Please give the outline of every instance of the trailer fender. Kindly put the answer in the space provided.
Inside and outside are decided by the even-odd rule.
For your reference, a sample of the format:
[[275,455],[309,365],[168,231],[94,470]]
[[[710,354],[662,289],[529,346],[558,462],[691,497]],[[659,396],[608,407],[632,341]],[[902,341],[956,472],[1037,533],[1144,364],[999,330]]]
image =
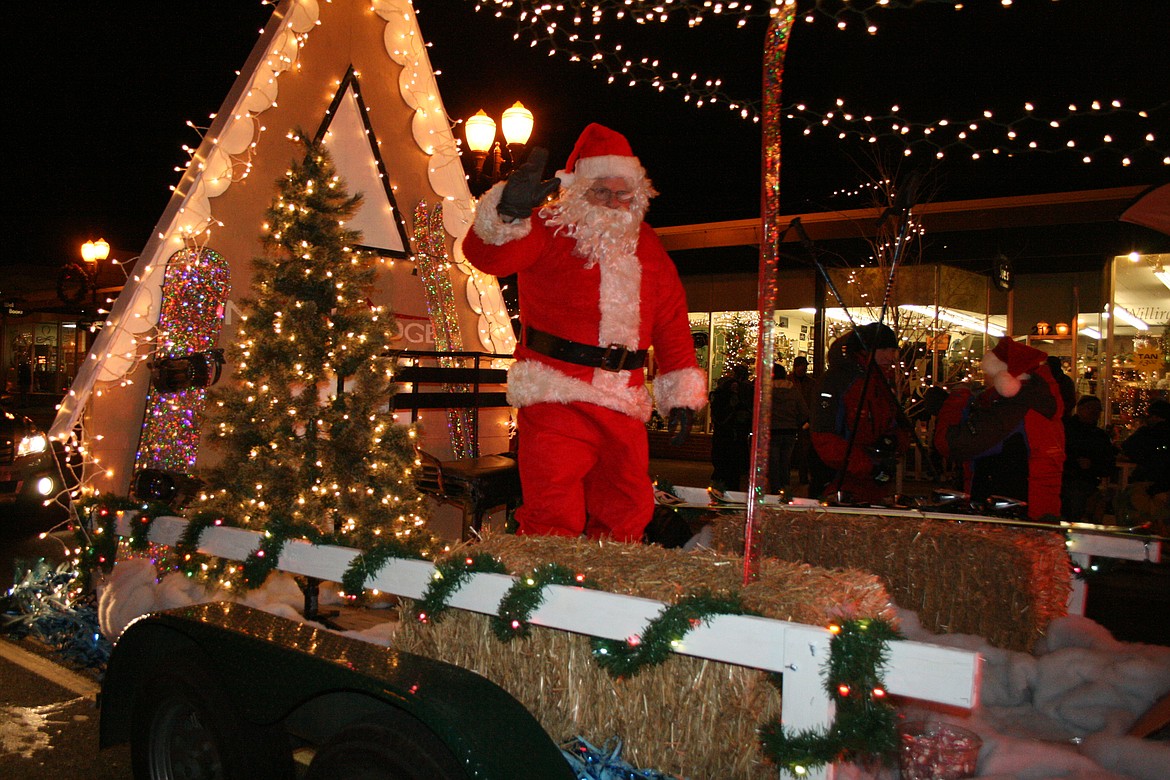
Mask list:
[[277,727],[320,746],[368,727],[425,731],[450,751],[471,778],[573,778],[574,774],[555,743],[526,708],[494,683],[461,667],[369,643],[236,604],[220,602],[186,607],[146,616],[131,623],[116,643],[102,687],[100,737],[102,747],[130,740],[136,704],[145,693],[157,698],[159,681],[190,680],[193,686],[221,692],[245,725],[262,729]]

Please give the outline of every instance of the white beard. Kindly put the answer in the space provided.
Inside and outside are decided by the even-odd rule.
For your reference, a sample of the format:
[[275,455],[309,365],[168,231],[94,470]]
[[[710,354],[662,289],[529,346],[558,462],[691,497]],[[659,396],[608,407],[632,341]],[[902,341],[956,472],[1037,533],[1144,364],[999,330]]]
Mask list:
[[560,198],[541,212],[549,225],[557,228],[557,232],[576,239],[575,254],[586,259],[585,267],[589,268],[606,259],[615,259],[634,255],[648,198],[636,196],[629,209],[612,209],[602,205],[593,205],[586,200],[585,191],[591,186],[591,182],[580,181],[563,190]]

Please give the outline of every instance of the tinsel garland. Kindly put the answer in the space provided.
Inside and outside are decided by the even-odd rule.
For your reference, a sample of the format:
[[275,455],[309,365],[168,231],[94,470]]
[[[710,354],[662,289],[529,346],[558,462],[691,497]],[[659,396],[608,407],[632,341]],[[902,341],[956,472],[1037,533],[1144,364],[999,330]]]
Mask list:
[[92,594],[81,585],[81,573],[67,562],[53,569],[42,559],[24,573],[17,575],[15,584],[8,594],[0,599],[0,630],[18,638],[30,636],[53,648],[65,658],[88,668],[104,667],[110,655],[111,643],[101,634]]
[[673,605],[667,606],[650,622],[642,632],[623,641],[595,638],[591,641],[594,661],[613,678],[632,678],[645,668],[658,665],[666,661],[686,634],[701,625],[709,623],[712,617],[723,614],[739,615],[759,613],[746,609],[737,593],[719,597],[704,593],[683,597]]
[[348,597],[356,600],[364,594],[366,582],[378,572],[391,559],[423,560],[427,558],[419,543],[403,542],[396,540],[383,541],[367,550],[361,552],[353,559],[341,578],[342,592]]
[[562,753],[576,774],[578,780],[668,780],[672,777],[653,770],[638,770],[620,757],[623,746],[622,741],[616,737],[607,741],[603,749],[593,745],[579,735],[569,742],[561,746]]
[[489,554],[479,553],[460,558],[454,558],[436,563],[434,574],[422,598],[414,603],[413,613],[416,619],[424,623],[434,623],[439,621],[448,608],[450,597],[463,586],[474,572],[506,574],[507,570],[503,563]]
[[807,770],[841,760],[865,760],[890,756],[898,749],[895,709],[888,699],[880,669],[887,659],[889,641],[902,637],[887,621],[876,619],[856,619],[829,628],[833,633],[825,677],[825,687],[836,706],[835,720],[827,730],[813,729],[792,732],[776,720],[762,726],[759,731],[762,748],[771,761],[797,775],[804,774]]
[[527,574],[519,576],[500,601],[497,614],[491,618],[491,628],[500,641],[508,642],[517,637],[526,638],[530,635],[529,617],[544,601],[546,588],[550,585],[565,585],[597,589],[597,585],[583,575],[575,574],[570,568],[554,563],[548,563],[537,567]]

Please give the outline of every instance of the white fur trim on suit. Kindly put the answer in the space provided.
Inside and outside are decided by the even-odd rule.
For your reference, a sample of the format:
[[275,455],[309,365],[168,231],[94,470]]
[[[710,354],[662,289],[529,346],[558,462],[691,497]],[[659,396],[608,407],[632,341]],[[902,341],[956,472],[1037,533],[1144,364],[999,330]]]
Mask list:
[[707,400],[707,378],[704,372],[696,367],[689,367],[660,375],[653,381],[655,404],[664,417],[674,408],[686,408],[698,411],[705,405]]
[[643,421],[649,421],[652,405],[645,386],[627,387],[629,372],[613,372],[608,375],[614,378],[598,386],[568,376],[547,365],[534,361],[525,360],[514,363],[508,371],[507,397],[510,404],[518,408],[543,403],[565,403],[580,402],[589,403],[616,411]]
[[608,346],[612,344],[619,344],[636,349],[639,344],[641,289],[641,264],[635,254],[637,238],[636,232],[629,251],[616,250],[616,257],[604,255],[596,258],[600,268],[600,280],[599,299],[600,316],[597,346]]
[[1018,377],[1012,375],[1008,369],[1008,364],[992,352],[987,352],[984,356],[982,362],[982,368],[986,376],[992,378],[992,385],[999,395],[1005,398],[1012,398],[1020,391],[1023,381],[1029,378],[1029,374],[1023,374]]
[[497,246],[525,237],[531,232],[531,219],[520,219],[510,223],[504,222],[498,213],[497,208],[506,182],[500,182],[495,185],[480,198],[474,220],[473,227],[476,233],[486,244]]
[[556,173],[562,187],[568,187],[579,178],[586,180],[592,180],[602,178],[618,177],[627,179],[631,185],[636,185],[645,179],[645,170],[636,157],[620,155],[603,155],[577,159],[573,172],[561,170]]

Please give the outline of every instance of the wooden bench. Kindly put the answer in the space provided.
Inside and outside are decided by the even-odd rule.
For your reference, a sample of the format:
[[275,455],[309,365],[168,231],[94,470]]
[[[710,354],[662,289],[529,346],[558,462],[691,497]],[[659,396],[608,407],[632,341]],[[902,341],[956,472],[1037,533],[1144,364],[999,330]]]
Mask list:
[[510,511],[519,505],[522,494],[516,458],[513,453],[480,455],[478,433],[479,409],[509,407],[504,389],[507,379],[506,369],[490,367],[490,360],[511,359],[510,355],[474,352],[447,352],[400,350],[387,353],[395,362],[395,382],[411,385],[409,390],[400,390],[391,398],[391,408],[396,411],[411,411],[411,422],[417,422],[420,411],[433,410],[467,413],[468,451],[467,456],[443,461],[416,447],[421,466],[415,474],[416,489],[442,502],[460,506],[463,511],[461,537],[465,540],[481,528],[483,517],[490,510],[504,505]]

